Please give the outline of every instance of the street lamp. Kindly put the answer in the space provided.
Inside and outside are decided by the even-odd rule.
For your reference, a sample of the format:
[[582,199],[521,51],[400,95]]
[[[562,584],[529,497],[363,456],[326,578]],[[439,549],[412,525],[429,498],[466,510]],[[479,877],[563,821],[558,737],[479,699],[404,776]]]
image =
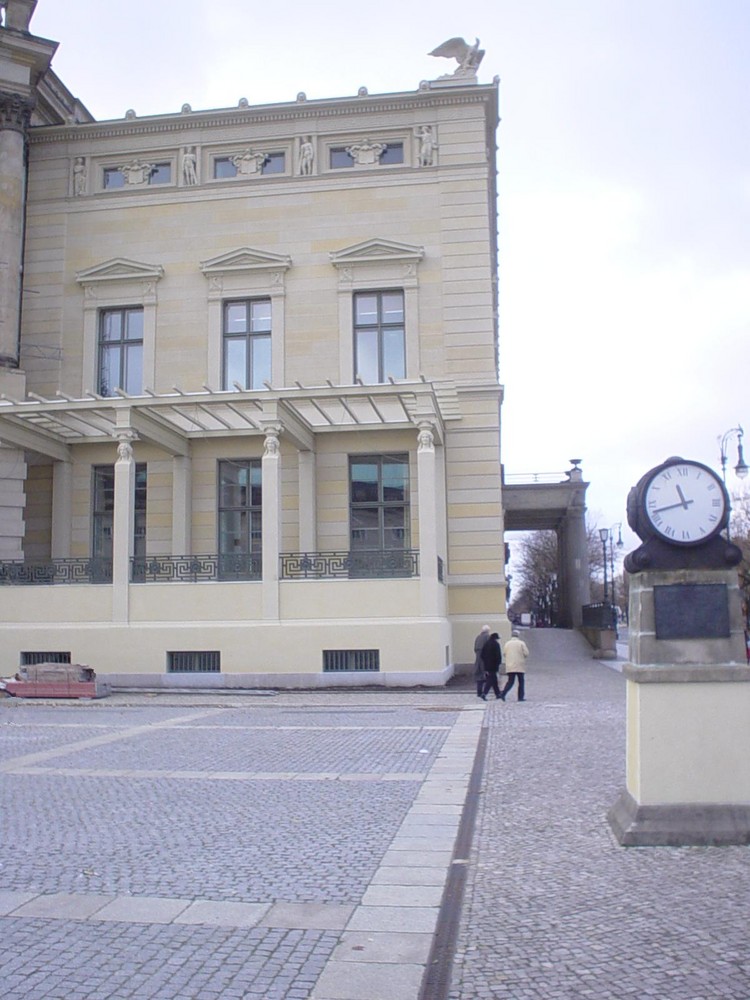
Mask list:
[[[616,591],[614,557],[614,550],[615,544],[619,550],[623,548],[623,543],[621,534],[622,522],[617,522],[608,529],[608,536],[610,544],[610,572],[611,584],[612,604],[615,608],[615,614],[617,614],[616,609]],[[616,543],[614,543],[614,530],[617,529],[618,534],[618,538]]]
[[607,540],[609,536],[610,529],[606,528],[601,528],[599,532],[600,539],[602,543],[603,553],[604,588],[603,601],[606,605],[608,601],[607,559]]
[[742,443],[744,432],[740,425],[730,429],[717,439],[720,444],[720,457],[722,476],[726,484],[727,445],[732,436],[736,435],[738,444],[738,460],[734,470],[737,477],[743,480],[748,474],[748,467],[744,460]]

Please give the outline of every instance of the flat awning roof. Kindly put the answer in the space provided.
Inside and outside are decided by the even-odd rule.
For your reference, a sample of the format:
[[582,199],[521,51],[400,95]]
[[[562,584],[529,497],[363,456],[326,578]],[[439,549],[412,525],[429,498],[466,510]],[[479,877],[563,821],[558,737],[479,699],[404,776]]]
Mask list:
[[334,386],[330,381],[323,386],[307,387],[297,382],[293,388],[216,391],[207,386],[197,392],[186,392],[177,387],[159,394],[147,389],[142,395],[131,396],[119,389],[114,397],[104,397],[91,392],[78,399],[61,393],[50,399],[31,393],[22,401],[0,395],[0,442],[37,452],[57,460],[70,460],[69,448],[86,443],[110,442],[126,429],[174,454],[187,454],[191,439],[265,434],[265,427],[274,423],[280,427],[281,436],[294,441],[302,450],[312,450],[315,434],[356,430],[412,428],[422,420],[432,420],[437,441],[443,441],[443,419],[457,419],[457,394],[443,383],[437,388],[424,378],[373,385]]

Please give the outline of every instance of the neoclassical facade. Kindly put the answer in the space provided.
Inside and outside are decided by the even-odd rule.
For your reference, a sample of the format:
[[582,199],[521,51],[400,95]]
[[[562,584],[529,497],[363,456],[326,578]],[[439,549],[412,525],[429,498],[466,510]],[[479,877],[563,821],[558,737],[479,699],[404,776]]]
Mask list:
[[45,658],[87,664],[115,685],[311,686],[318,684],[436,684],[449,680],[456,663],[470,660],[473,636],[486,620],[507,630],[499,445],[502,390],[497,377],[496,192],[497,81],[484,86],[466,72],[422,84],[412,92],[330,99],[196,111],[96,122],[49,68],[56,44],[30,34],[34,0],[8,0],[0,41],[0,155],[3,159],[0,361],[0,675]]

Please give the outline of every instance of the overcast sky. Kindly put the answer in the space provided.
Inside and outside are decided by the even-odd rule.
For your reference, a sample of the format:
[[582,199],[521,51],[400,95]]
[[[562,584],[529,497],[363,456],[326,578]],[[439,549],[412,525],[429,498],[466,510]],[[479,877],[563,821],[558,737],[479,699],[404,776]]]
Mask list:
[[[311,4],[217,0],[39,0],[31,30],[61,43],[52,67],[98,119],[119,118],[131,107],[140,115],[177,112],[185,101],[197,109],[234,106],[244,96],[253,104],[294,100],[300,90],[311,99],[353,95],[363,85],[372,93],[408,90],[455,68],[456,63],[426,54],[453,35],[480,39],[486,54],[478,75],[482,84],[500,76],[499,178],[500,246],[500,378],[506,389],[501,432],[506,474],[564,471],[570,458],[582,458],[591,520],[603,528],[625,520],[626,493],[647,469],[676,453],[719,468],[719,436],[739,423],[750,431],[749,381],[750,371],[750,0],[433,0],[429,5],[383,0],[374,5],[331,0]],[[736,463],[736,441],[730,440],[730,465]],[[628,549],[638,542],[626,531]]]

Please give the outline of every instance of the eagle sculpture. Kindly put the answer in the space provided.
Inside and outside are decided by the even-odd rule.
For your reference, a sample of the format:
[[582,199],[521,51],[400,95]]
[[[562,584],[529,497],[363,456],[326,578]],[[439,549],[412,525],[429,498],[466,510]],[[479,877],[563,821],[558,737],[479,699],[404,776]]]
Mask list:
[[477,38],[474,45],[469,45],[462,37],[455,37],[446,41],[428,54],[437,57],[455,58],[459,64],[452,77],[475,76],[478,68],[485,54],[485,50],[479,49],[479,39]]

